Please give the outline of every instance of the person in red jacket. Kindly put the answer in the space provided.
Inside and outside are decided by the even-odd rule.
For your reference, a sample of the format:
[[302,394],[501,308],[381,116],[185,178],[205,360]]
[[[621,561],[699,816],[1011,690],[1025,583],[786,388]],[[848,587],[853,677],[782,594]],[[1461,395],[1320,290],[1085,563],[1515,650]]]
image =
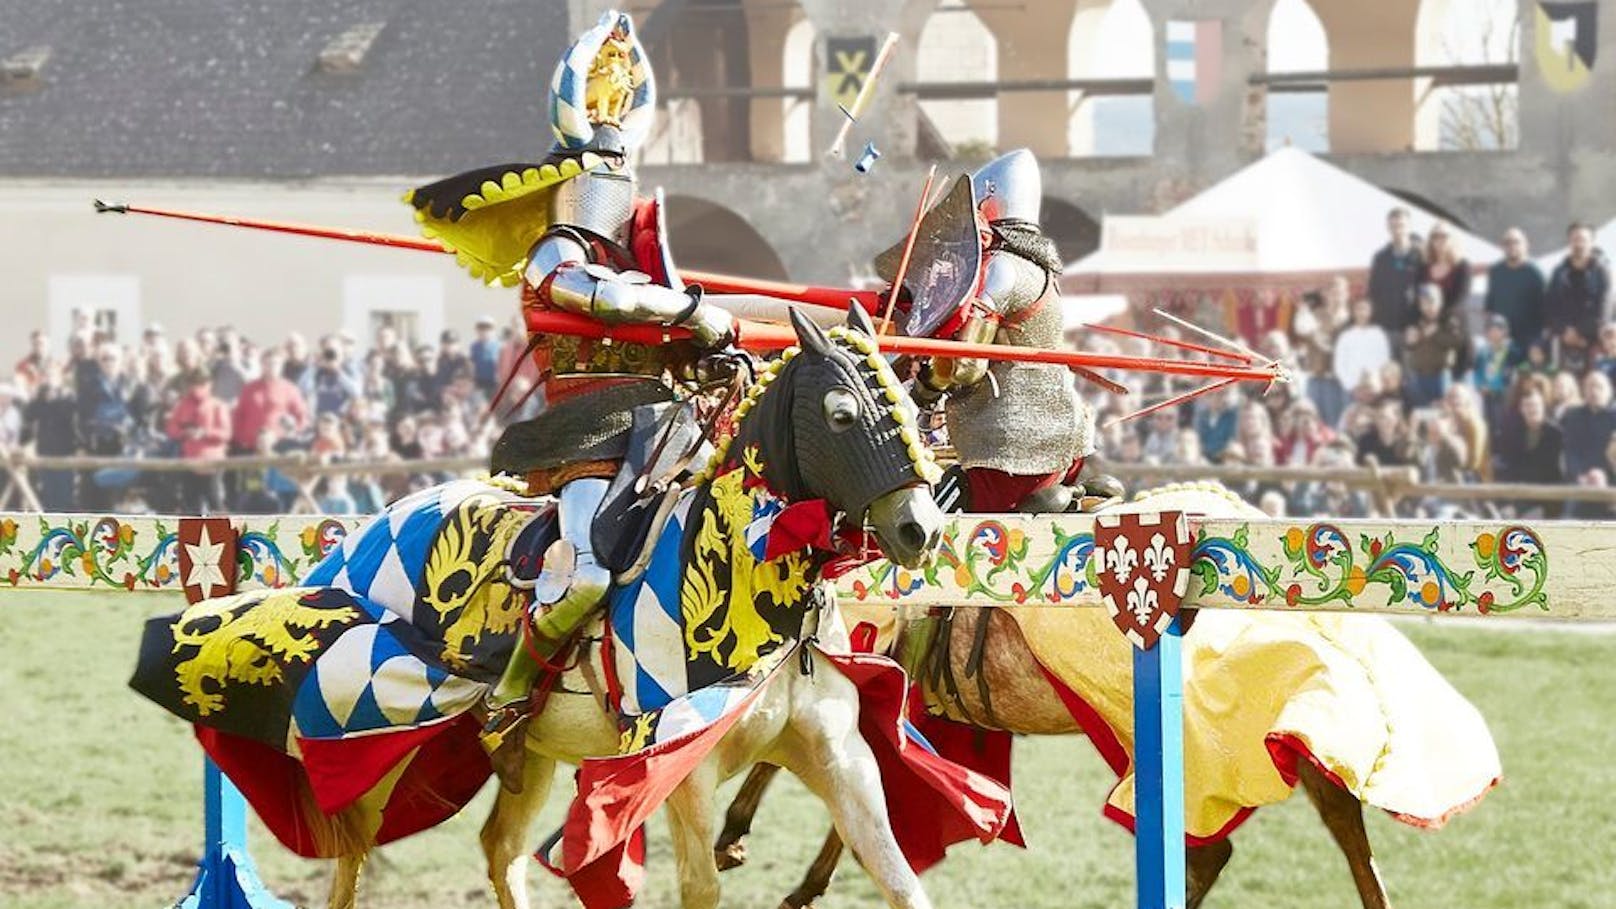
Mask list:
[[[202,461],[214,461],[224,457],[231,434],[231,415],[227,405],[212,394],[211,378],[204,371],[194,371],[184,381],[184,392],[168,417],[166,428],[167,435],[178,444],[182,457]],[[220,472],[214,469],[182,475],[182,501],[185,507],[199,514],[213,513],[223,509],[223,491]]]
[[[284,377],[287,356],[280,347],[265,349],[260,358],[261,370],[260,377],[245,385],[235,403],[229,449],[230,456],[249,456],[259,453],[259,443],[266,431],[276,439],[298,438],[307,430],[310,420],[308,403],[298,385]],[[242,475],[231,471],[225,478],[225,494],[229,502],[236,503],[241,494]]]
[[231,442],[231,454],[251,454],[256,452],[260,435],[267,428],[280,438],[299,436],[308,429],[309,419],[308,406],[298,386],[283,376],[286,357],[280,348],[268,348],[261,355],[261,377],[245,385],[234,409]]

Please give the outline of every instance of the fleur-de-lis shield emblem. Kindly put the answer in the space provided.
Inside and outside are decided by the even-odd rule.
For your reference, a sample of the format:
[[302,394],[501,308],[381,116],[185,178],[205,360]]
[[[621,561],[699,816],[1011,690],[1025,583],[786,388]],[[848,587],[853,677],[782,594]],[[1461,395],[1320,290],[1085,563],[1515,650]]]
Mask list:
[[1166,546],[1166,538],[1161,532],[1152,535],[1149,549],[1145,552],[1145,562],[1155,582],[1159,583],[1164,580],[1168,571],[1174,566],[1176,558],[1175,552]]
[[1138,562],[1139,552],[1125,538],[1119,537],[1114,540],[1113,545],[1104,549],[1107,567],[1118,585],[1125,585],[1129,577],[1131,577]]
[[1095,546],[1105,554],[1105,571],[1100,574],[1100,592],[1114,623],[1137,648],[1151,649],[1179,612],[1180,604],[1188,588],[1191,541],[1184,515],[1178,512],[1098,514],[1095,525]]
[[1143,622],[1151,619],[1159,604],[1159,597],[1156,591],[1151,589],[1147,580],[1143,577],[1139,577],[1135,581],[1127,596],[1128,609],[1136,622]]

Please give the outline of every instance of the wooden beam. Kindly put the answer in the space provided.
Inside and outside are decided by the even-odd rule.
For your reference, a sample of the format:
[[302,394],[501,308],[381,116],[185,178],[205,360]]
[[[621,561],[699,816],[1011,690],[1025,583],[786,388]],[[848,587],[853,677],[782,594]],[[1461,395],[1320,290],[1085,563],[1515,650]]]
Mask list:
[[816,91],[813,87],[803,86],[717,86],[713,87],[672,87],[661,92],[661,97],[667,100],[715,98],[745,98],[756,99],[779,98],[812,101],[816,95]]
[[914,95],[923,100],[957,100],[995,97],[1001,94],[1020,92],[1079,91],[1092,96],[1116,96],[1149,95],[1154,92],[1154,80],[1149,78],[1088,78],[1084,79],[1052,79],[1001,81],[917,82],[898,83],[897,92]]
[[[1609,523],[1557,521],[1327,521],[1219,518],[1191,520],[1196,539],[1186,607],[1350,612],[1431,616],[1473,616],[1616,620],[1616,541]],[[956,515],[945,528],[943,554],[932,566],[911,570],[878,560],[838,578],[838,596],[844,603],[922,608],[937,605],[1000,608],[1099,607],[1098,555],[1094,553],[1092,515]],[[177,518],[145,516],[117,518],[129,531],[115,554],[92,542],[99,515],[0,514],[0,526],[14,536],[0,558],[0,589],[179,591],[172,539]],[[366,522],[366,517],[310,514],[243,517],[244,529],[255,534],[255,577],[241,579],[242,590],[295,583],[321,556],[320,548]],[[52,548],[78,541],[94,556],[94,571],[75,563],[73,575],[65,574]]]
[[[1191,521],[1196,537],[1187,607],[1352,612],[1427,616],[1453,614],[1511,617],[1616,619],[1616,602],[1607,593],[1616,586],[1616,543],[1609,523],[1557,521],[1406,521],[1205,518]],[[842,576],[837,584],[843,603],[925,607],[945,605],[1003,608],[1100,605],[1092,516],[959,515],[945,527],[942,555],[935,565],[911,570],[880,561]]]
[[1393,67],[1252,74],[1248,80],[1248,84],[1268,86],[1272,92],[1309,92],[1326,90],[1331,82],[1378,81],[1417,79],[1431,79],[1434,87],[1501,84],[1513,84],[1519,81],[1519,67],[1515,64],[1477,64],[1469,65]]

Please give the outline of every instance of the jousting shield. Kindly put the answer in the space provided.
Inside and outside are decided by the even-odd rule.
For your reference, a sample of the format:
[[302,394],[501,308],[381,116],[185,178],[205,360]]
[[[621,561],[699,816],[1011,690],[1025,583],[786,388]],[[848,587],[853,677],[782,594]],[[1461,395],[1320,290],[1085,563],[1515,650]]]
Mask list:
[[[975,218],[975,200],[970,178],[961,176],[942,200],[925,214],[919,225],[903,288],[908,292],[909,306],[900,323],[905,334],[914,337],[951,337],[963,321],[970,301],[978,289],[982,270],[982,250]],[[890,283],[895,279],[905,244],[901,242],[876,257],[874,264],[878,275]]]

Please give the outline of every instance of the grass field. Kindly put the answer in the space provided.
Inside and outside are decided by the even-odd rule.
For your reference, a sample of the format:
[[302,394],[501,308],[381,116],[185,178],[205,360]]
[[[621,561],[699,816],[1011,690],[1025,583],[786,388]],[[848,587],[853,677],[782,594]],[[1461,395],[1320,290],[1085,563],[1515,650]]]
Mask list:
[[[0,907],[164,907],[190,883],[200,832],[200,753],[185,726],[125,688],[143,617],[176,609],[179,601],[157,596],[8,595],[0,603],[0,688],[10,713],[0,725]],[[1431,908],[1616,907],[1616,802],[1611,799],[1616,636],[1548,630],[1513,631],[1409,625],[1410,635],[1488,718],[1503,755],[1506,782],[1475,811],[1438,833],[1418,833],[1375,812],[1370,831],[1397,906]],[[1132,902],[1131,838],[1098,814],[1110,776],[1088,743],[1078,739],[1031,739],[1018,742],[1018,795],[1032,850],[963,846],[925,881],[938,907],[1123,907]],[[1235,837],[1236,855],[1208,906],[1319,909],[1357,905],[1345,866],[1303,797],[1258,813]],[[468,811],[435,830],[386,848],[368,870],[364,895],[370,906],[397,909],[490,904],[475,835],[491,794],[486,790]],[[765,803],[752,844],[753,864],[725,876],[724,906],[773,906],[792,887],[814,852],[825,824],[821,810],[792,780]],[[286,854],[255,826],[253,846],[262,872],[276,893],[305,905],[323,905],[327,867]],[[655,823],[644,907],[676,906],[672,861],[660,823]],[[849,861],[824,906],[879,906],[875,890]],[[537,906],[573,905],[557,881],[536,871],[532,882]],[[552,826],[563,808],[558,794],[545,817]]]

